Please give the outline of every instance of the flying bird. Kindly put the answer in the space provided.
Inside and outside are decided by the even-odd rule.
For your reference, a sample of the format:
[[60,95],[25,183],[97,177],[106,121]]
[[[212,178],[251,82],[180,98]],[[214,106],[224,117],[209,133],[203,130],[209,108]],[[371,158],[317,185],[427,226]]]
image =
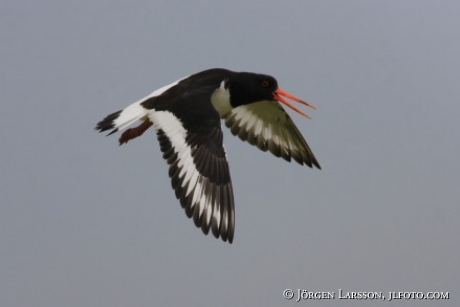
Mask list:
[[124,109],[110,114],[98,123],[95,129],[101,132],[112,130],[108,135],[123,130],[140,119],[141,125],[126,130],[118,140],[121,145],[141,135],[153,125],[155,129],[162,153],[169,166],[169,174],[174,191],[188,218],[192,218],[196,226],[201,228],[204,234],[211,232],[215,237],[232,243],[234,235],[235,221],[234,199],[229,167],[223,145],[223,135],[220,122],[222,118],[232,134],[264,151],[269,151],[274,155],[289,161],[294,160],[300,164],[322,169],[304,138],[280,103],[309,118],[307,114],[285,99],[287,98],[315,109],[313,105],[279,88],[276,79],[268,75],[246,72],[236,72],[218,68],[203,71],[178,80],[155,91],[146,97],[130,105]]

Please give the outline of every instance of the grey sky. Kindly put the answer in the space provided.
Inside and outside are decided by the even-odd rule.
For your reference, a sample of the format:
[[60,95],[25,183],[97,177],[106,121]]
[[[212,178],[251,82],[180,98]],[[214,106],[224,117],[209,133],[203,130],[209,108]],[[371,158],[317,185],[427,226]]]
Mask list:
[[[407,291],[449,291],[452,299],[442,301],[408,300],[385,302],[390,306],[458,306],[460,293],[459,191],[460,175],[460,60],[460,2],[454,1],[253,1],[223,3],[215,1],[5,1],[0,1],[0,142],[0,306],[60,307],[65,306],[278,306],[300,304],[282,298],[283,289],[318,291]],[[236,204],[236,231],[233,245],[206,236],[187,219],[174,194],[153,131],[119,148],[116,136],[107,137],[92,130],[98,120],[177,79],[213,66],[275,75],[282,88],[317,105],[317,111],[308,111],[313,121],[289,112],[312,148],[323,169],[319,171],[283,161],[240,141],[225,130],[224,138],[231,168]],[[300,301],[311,306],[356,306],[356,300]],[[379,300],[365,302],[366,306],[380,304]]]

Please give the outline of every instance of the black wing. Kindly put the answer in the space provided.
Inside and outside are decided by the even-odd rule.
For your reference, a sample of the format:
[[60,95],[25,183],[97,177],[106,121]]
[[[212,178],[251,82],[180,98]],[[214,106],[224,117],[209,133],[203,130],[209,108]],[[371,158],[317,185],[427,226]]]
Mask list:
[[292,158],[300,164],[305,164],[310,167],[315,166],[319,169],[321,168],[314,155],[304,138],[287,113],[277,101],[271,100],[268,100],[240,106],[223,116],[226,126],[231,129],[232,134],[236,135],[244,141],[246,141],[264,151],[268,150],[277,157],[281,157],[288,161]]
[[228,163],[223,145],[223,136],[220,125],[220,117],[212,106],[207,93],[190,93],[167,106],[151,105],[155,110],[149,116],[155,127],[163,156],[169,165],[169,174],[171,178],[172,185],[176,195],[189,218],[193,218],[195,225],[208,235],[210,229],[215,237],[231,243],[234,235],[235,216],[233,192]]

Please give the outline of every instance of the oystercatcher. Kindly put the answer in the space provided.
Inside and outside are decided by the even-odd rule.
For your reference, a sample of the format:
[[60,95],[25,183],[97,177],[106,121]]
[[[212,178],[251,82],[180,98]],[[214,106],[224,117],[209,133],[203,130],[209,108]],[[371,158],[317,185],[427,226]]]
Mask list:
[[315,109],[313,105],[290,94],[278,87],[276,79],[268,75],[245,72],[235,72],[224,69],[209,69],[181,79],[159,89],[124,109],[111,114],[98,123],[95,129],[100,132],[112,130],[108,135],[124,129],[139,120],[143,121],[139,126],[125,131],[119,139],[120,145],[143,134],[149,127],[154,126],[163,156],[169,165],[169,174],[175,194],[186,214],[206,235],[211,230],[214,237],[233,243],[235,220],[233,192],[228,163],[223,145],[223,136],[220,123],[221,118],[233,134],[264,151],[269,151],[276,156],[289,161],[293,159],[300,164],[321,169],[319,164],[300,132],[279,102],[286,105],[304,116],[310,117],[285,99],[285,97]]

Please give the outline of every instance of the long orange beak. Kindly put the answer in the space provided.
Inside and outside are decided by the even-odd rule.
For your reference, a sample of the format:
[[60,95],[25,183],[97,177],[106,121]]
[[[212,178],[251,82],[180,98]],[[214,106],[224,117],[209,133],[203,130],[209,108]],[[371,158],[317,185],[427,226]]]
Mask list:
[[308,118],[311,119],[311,117],[295,106],[283,98],[284,97],[288,98],[295,101],[305,105],[314,109],[316,109],[316,107],[312,104],[297,97],[285,91],[280,88],[279,88],[273,92],[273,98],[284,104],[295,111]]

